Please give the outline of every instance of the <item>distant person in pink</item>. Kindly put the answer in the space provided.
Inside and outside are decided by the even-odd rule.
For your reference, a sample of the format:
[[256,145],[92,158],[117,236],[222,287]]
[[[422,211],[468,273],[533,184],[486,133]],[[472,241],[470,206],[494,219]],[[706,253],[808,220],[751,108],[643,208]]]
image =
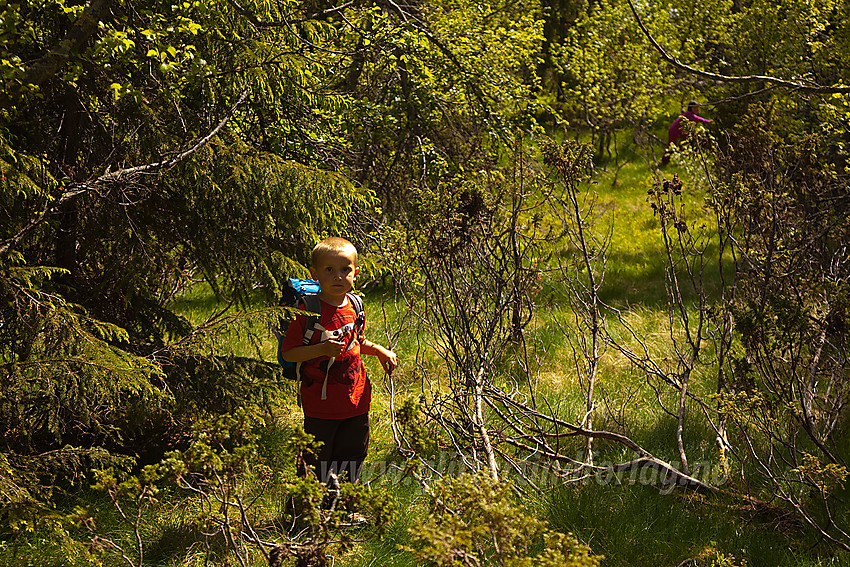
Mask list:
[[676,144],[678,147],[682,141],[687,138],[688,134],[684,126],[683,121],[688,121],[706,123],[711,123],[712,121],[698,115],[700,107],[699,103],[693,100],[688,103],[686,111],[681,114],[673,121],[668,130],[668,142],[661,163],[662,165],[666,165],[669,161],[671,153],[671,145]]

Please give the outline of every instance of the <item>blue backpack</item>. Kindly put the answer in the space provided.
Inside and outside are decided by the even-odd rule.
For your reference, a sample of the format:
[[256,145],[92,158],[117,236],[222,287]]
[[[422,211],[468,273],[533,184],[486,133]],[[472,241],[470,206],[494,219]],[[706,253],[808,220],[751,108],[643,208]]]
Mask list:
[[[299,308],[303,306],[307,313],[302,345],[310,344],[320,319],[321,309],[321,303],[318,297],[320,287],[317,281],[310,279],[288,278],[282,293],[281,305],[288,307]],[[301,380],[299,369],[300,364],[283,360],[281,349],[291,318],[280,317],[278,328],[273,331],[278,341],[277,354],[277,360],[283,371],[284,377],[293,380]],[[365,322],[365,311],[362,298],[350,292],[346,294],[357,315],[355,327],[357,333],[362,332]]]

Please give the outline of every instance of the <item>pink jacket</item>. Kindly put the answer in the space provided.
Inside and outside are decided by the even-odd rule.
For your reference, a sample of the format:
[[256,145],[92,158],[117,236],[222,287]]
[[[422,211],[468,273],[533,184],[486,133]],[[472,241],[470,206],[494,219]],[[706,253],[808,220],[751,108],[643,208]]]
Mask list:
[[671,144],[676,144],[687,137],[687,133],[682,126],[682,119],[684,118],[690,121],[706,123],[711,123],[711,120],[701,117],[690,111],[685,111],[673,121],[668,130],[668,146]]

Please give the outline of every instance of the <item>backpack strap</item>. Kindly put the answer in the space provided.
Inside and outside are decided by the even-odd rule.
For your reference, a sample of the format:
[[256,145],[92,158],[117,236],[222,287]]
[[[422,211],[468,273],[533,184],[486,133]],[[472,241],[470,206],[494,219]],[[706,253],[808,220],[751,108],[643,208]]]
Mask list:
[[[346,294],[356,314],[355,325],[355,329],[358,335],[362,332],[365,326],[365,310],[362,298],[350,292]],[[308,313],[321,314],[321,304],[319,296],[310,294],[300,297],[295,307],[303,306]],[[310,344],[316,331],[320,319],[318,315],[306,314],[305,329],[302,344],[306,346]]]
[[[306,314],[305,328],[302,345],[309,345],[315,332],[315,328],[321,318],[316,315]],[[301,297],[297,306],[302,305],[310,313],[321,314],[321,303],[317,295],[311,295],[306,295]]]
[[[302,341],[302,345],[309,345],[316,331],[316,327],[319,323],[321,311],[321,303],[317,295],[311,294],[307,294],[298,298],[295,307],[303,306],[308,313],[305,316],[305,324],[304,333]],[[295,367],[295,376],[298,383],[297,398],[297,404],[301,408],[301,393],[300,389],[302,380],[301,369],[302,362],[298,362]]]
[[353,293],[349,292],[346,294],[356,314],[355,329],[358,335],[363,332],[365,325],[365,312],[364,303],[361,297]]

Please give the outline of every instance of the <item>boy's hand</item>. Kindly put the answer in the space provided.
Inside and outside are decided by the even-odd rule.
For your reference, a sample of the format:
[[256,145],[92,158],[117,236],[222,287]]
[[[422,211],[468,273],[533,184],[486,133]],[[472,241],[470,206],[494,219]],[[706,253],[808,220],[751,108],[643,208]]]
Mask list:
[[347,345],[346,341],[342,338],[332,338],[323,342],[307,345],[300,345],[292,348],[282,353],[282,358],[287,361],[292,362],[303,362],[325,356],[331,358],[336,358],[341,355]]
[[398,362],[396,354],[394,352],[382,347],[376,348],[376,354],[380,362],[386,373],[391,374],[393,370],[398,366]]
[[346,346],[346,342],[341,339],[330,338],[326,341],[318,344],[321,345],[320,352],[320,356],[326,356],[331,358],[335,358],[342,354]]
[[361,353],[364,354],[373,355],[377,356],[384,370],[389,374],[398,366],[398,362],[396,354],[392,351],[382,346],[367,340],[361,343]]

